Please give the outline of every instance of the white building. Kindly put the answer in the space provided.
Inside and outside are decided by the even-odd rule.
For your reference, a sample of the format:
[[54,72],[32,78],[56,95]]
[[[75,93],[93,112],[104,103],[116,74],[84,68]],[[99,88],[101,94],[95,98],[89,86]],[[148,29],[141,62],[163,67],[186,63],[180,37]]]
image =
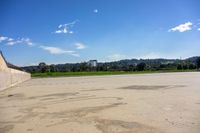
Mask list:
[[96,67],[97,65],[97,60],[90,60],[90,62],[89,60],[87,64],[92,67]]

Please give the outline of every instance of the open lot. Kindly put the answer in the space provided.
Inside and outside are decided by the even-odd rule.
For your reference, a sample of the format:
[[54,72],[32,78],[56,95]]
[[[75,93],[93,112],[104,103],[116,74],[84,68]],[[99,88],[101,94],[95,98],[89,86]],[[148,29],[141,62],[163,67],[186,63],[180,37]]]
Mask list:
[[81,77],[42,78],[36,78],[0,92],[0,133],[56,133],[200,133],[200,73],[196,72],[188,72],[186,73],[174,73],[130,75],[103,76]]

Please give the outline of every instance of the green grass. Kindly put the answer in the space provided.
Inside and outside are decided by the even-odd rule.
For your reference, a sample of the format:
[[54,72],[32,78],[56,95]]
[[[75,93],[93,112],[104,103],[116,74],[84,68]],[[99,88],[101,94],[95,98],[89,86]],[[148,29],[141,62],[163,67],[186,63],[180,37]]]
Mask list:
[[130,74],[142,74],[155,73],[159,73],[174,72],[191,72],[195,70],[160,70],[158,71],[135,71],[131,72],[117,71],[102,71],[94,72],[96,71],[92,72],[54,72],[38,73],[32,73],[31,76],[34,77],[67,77],[82,76],[93,76],[108,75],[115,75]]

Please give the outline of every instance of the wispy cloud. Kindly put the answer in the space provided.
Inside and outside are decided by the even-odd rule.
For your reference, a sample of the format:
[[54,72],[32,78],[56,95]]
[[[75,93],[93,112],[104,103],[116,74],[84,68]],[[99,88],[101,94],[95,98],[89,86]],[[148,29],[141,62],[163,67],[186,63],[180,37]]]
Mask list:
[[187,23],[181,24],[175,27],[168,30],[170,32],[176,32],[176,31],[180,32],[184,32],[192,29],[192,25],[194,25],[190,22],[185,22]]
[[146,59],[153,59],[162,58],[163,56],[159,53],[152,52],[148,53],[143,55],[144,56],[140,56],[137,58]]
[[30,38],[21,38],[15,39],[9,38],[6,44],[11,46],[14,45],[19,44],[23,44],[31,46],[33,45],[33,43]]
[[70,23],[62,24],[60,24],[57,28],[57,30],[53,33],[58,34],[62,34],[60,33],[67,34],[72,34],[75,32],[71,30],[74,25],[79,21],[77,20],[74,21]]
[[86,47],[87,46],[82,43],[75,43],[76,49],[85,49]]
[[76,57],[80,57],[81,56],[77,53],[71,53],[71,55]]
[[[42,45],[38,43],[33,43],[30,38],[19,38],[15,39],[3,36],[0,36],[0,43],[3,42],[5,42],[5,44],[11,46],[19,44],[23,44],[31,46],[38,47],[44,50],[50,52],[48,53],[56,55],[61,54],[67,54],[77,57],[81,56],[75,51],[71,50],[65,50],[58,47],[55,47]],[[77,45],[77,49],[84,49],[85,47],[85,45],[81,43],[76,43],[80,45]]]
[[109,61],[115,61],[127,58],[127,56],[122,54],[114,54],[110,55],[107,57]]
[[8,37],[0,36],[0,43],[8,39]]
[[13,38],[9,38],[8,41],[13,41],[14,39]]
[[78,57],[80,55],[78,54],[74,51],[61,49],[61,48],[49,46],[45,46],[41,45],[41,46],[38,47],[40,48],[47,51],[51,54],[57,55],[60,54],[70,54],[70,55]]
[[33,43],[30,38],[19,38],[15,39],[3,36],[0,36],[0,43],[3,42],[5,42],[6,45],[10,45],[10,46],[18,44],[23,44],[31,46],[33,45]]
[[200,28],[196,29],[199,31],[200,31]]
[[98,13],[98,9],[94,9],[93,11],[94,13]]

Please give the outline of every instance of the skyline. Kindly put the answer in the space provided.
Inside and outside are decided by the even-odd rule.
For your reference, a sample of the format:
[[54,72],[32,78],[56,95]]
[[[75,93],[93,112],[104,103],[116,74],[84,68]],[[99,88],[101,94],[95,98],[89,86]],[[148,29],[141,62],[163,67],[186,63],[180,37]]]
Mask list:
[[105,0],[97,1],[99,0],[90,1],[92,0],[83,1],[79,0],[71,1],[73,0],[46,1],[32,0],[28,1],[22,0],[2,0],[0,3],[0,19],[4,21],[0,21],[0,47],[8,61],[21,66],[37,64],[40,62],[46,62],[47,64],[68,63],[72,63],[86,61],[92,59],[96,59],[99,61],[111,61],[123,59],[142,58],[185,58],[193,56],[199,56],[200,47],[200,10],[198,7],[200,1],[196,0],[185,0],[177,1],[169,0],[164,2],[161,0],[153,0],[153,2],[145,0],[128,0],[124,1],[120,0],[116,1],[112,0],[107,1]]

